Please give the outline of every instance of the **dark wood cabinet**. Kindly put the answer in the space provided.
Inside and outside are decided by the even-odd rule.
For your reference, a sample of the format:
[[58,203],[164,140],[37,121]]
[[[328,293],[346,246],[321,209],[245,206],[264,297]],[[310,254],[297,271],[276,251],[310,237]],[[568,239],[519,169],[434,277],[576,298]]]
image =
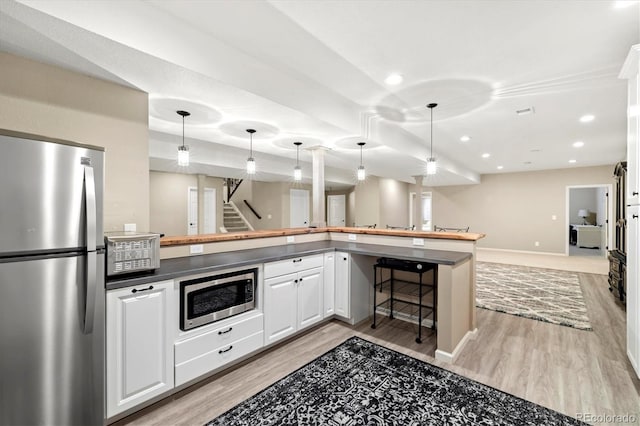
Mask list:
[[610,266],[608,279],[609,285],[609,290],[624,303],[626,294],[626,204],[627,162],[620,162],[615,166],[614,175],[616,182],[615,193],[616,197],[615,210],[615,232],[614,247],[609,251],[608,256]]

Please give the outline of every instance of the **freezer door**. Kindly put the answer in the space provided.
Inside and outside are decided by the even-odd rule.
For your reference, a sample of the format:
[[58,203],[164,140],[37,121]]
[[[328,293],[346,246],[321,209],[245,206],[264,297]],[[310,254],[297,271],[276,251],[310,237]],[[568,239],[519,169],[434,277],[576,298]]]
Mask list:
[[85,315],[88,303],[85,297],[92,292],[87,290],[87,260],[85,256],[32,259],[18,262],[0,262],[0,340],[2,344],[0,355],[0,425],[104,425],[104,326],[104,253],[97,256],[97,284],[94,290],[92,330],[89,334],[85,330]]
[[[0,250],[0,257],[20,253],[87,248],[87,241],[96,241],[98,246],[103,246],[103,169],[104,153],[98,150],[56,143],[0,135],[0,145],[2,152],[0,159]],[[95,196],[95,215],[86,220],[86,211],[92,212],[91,195]],[[87,232],[91,232],[93,239],[86,240]]]

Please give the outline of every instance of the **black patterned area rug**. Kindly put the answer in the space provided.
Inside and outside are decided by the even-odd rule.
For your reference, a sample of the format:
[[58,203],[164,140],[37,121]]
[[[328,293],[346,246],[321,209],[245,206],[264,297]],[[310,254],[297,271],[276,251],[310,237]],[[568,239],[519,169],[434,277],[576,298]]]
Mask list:
[[484,262],[476,262],[476,306],[487,309],[583,330],[592,330],[578,277],[575,272]]
[[353,336],[343,343],[293,373],[211,421],[206,425],[326,425],[339,426],[364,425],[584,425],[580,421],[424,362]]

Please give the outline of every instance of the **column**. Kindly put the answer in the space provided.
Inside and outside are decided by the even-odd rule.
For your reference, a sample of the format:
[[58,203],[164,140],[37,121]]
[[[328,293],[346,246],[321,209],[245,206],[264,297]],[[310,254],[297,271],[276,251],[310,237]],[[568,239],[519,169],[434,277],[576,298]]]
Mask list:
[[325,193],[324,170],[324,156],[326,147],[317,147],[312,149],[312,213],[311,226],[326,227],[326,222]]
[[422,231],[423,215],[423,205],[422,201],[423,183],[423,175],[417,175],[413,176],[416,182],[414,188],[416,195],[414,202],[413,209],[413,213],[414,223],[417,231]]

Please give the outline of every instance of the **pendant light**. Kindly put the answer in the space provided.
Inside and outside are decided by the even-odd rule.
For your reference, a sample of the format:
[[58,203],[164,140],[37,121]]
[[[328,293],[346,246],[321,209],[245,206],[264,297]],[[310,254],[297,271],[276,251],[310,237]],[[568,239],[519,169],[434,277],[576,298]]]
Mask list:
[[178,147],[178,166],[185,167],[189,166],[189,150],[188,146],[185,146],[184,141],[184,121],[185,117],[191,116],[189,112],[181,110],[177,110],[176,113],[182,117],[182,145]]
[[302,180],[302,173],[301,169],[299,165],[299,148],[301,144],[302,146],[302,142],[293,142],[296,147],[296,165],[294,168],[294,181],[299,182]]
[[252,140],[253,134],[257,131],[253,129],[246,129],[246,130],[250,135],[250,154],[247,160],[246,167],[247,174],[252,175],[256,174],[256,165],[255,160],[253,157],[252,144]]
[[431,127],[430,150],[430,156],[427,160],[427,164],[426,173],[428,175],[435,175],[437,170],[437,163],[435,157],[433,157],[433,108],[437,107],[437,103],[431,103],[427,105],[431,112]]
[[365,166],[364,168],[363,161],[363,146],[367,143],[363,142],[359,142],[356,144],[360,146],[360,165],[357,170],[357,177],[358,181],[364,181],[366,177]]

